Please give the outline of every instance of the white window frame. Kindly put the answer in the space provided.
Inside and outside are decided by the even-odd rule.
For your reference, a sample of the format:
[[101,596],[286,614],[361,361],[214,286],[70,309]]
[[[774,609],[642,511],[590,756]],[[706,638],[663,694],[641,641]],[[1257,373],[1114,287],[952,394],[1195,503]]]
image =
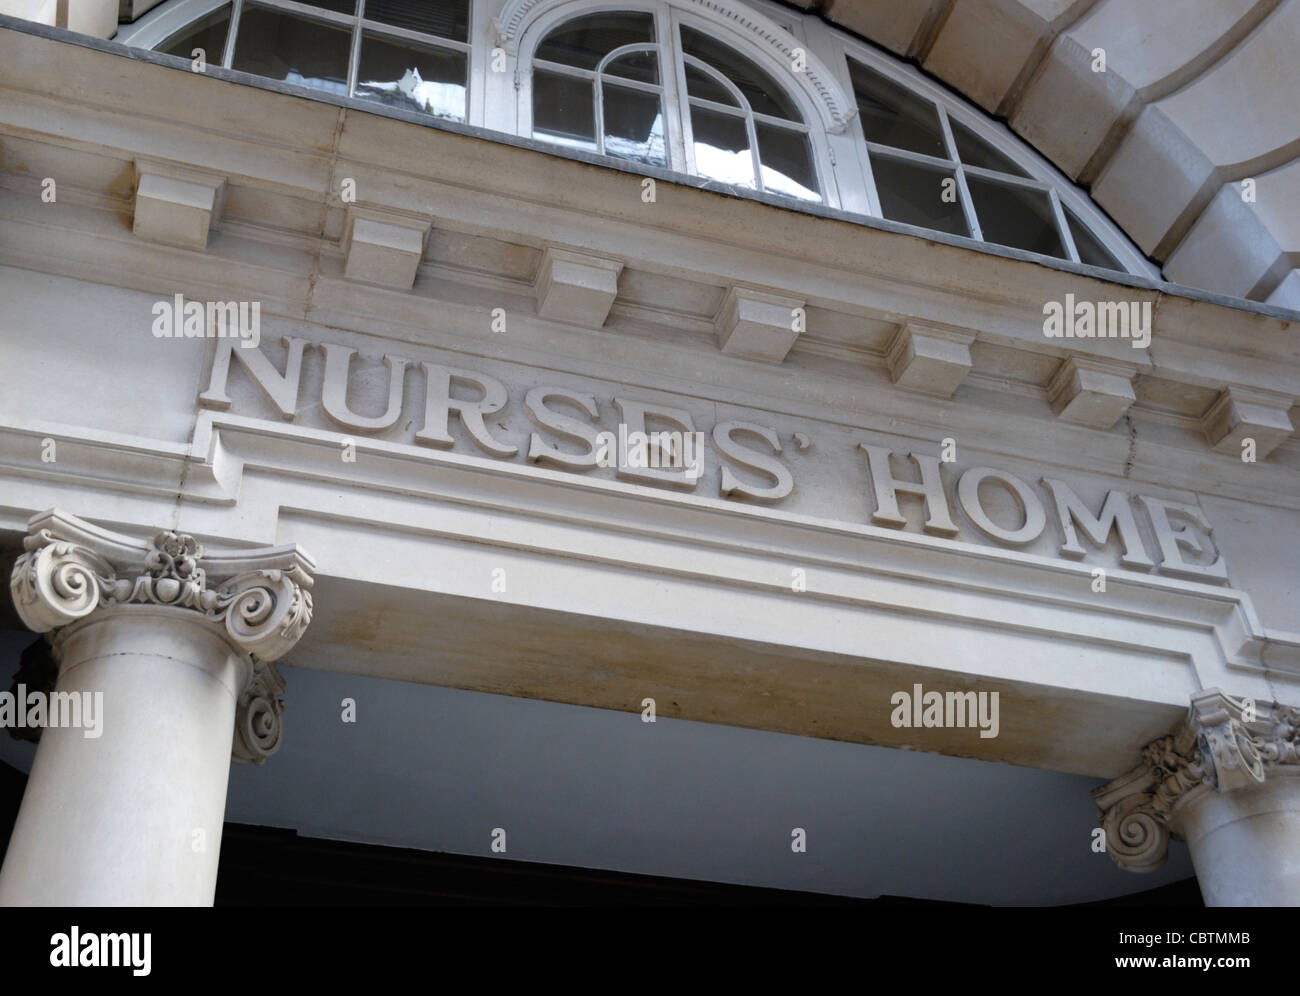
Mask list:
[[[696,10],[687,10],[667,0],[629,0],[623,3],[597,2],[589,3],[559,3],[529,23],[520,38],[516,64],[516,112],[514,132],[522,137],[533,137],[533,66],[536,49],[550,32],[569,20],[595,13],[648,12],[655,18],[655,43],[658,48],[661,86],[664,101],[665,141],[669,171],[695,175],[690,115],[684,74],[685,58],[680,46],[680,26],[685,25],[697,28],[756,64],[778,82],[786,68],[775,64],[770,54],[756,47],[737,44],[735,37],[720,36],[708,16]],[[826,144],[819,140],[823,133],[818,110],[798,86],[785,86],[782,91],[798,109],[803,122],[789,129],[806,133],[821,201],[810,201],[771,191],[767,193],[799,203],[819,203],[839,208],[838,193]],[[752,117],[746,117],[755,163],[756,177],[761,185],[757,145],[753,135]]]
[[[826,64],[832,66],[845,90],[853,94],[848,59],[852,59],[936,106],[950,161],[881,145],[879,150],[893,158],[952,170],[957,180],[960,202],[973,238],[985,245],[1000,245],[983,239],[967,185],[967,174],[1046,191],[1069,262],[1081,263],[1063,208],[1068,206],[1078,220],[1128,273],[1161,280],[1160,272],[1078,186],[1003,125],[989,118],[913,68],[884,55],[869,45],[828,28],[808,40]],[[961,163],[949,120],[953,118],[1029,175],[1025,178]],[[854,115],[850,128],[859,150],[860,170],[869,212],[873,217],[884,218],[868,153],[874,146],[866,140],[860,116]],[[1046,259],[1061,259],[1047,254]]]
[[[886,153],[895,159],[952,170],[973,241],[986,246],[998,245],[982,240],[967,177],[984,176],[1045,191],[1069,261],[1080,262],[1065,212],[1066,207],[1128,273],[1159,280],[1161,273],[1083,190],[1007,128],[910,66],[808,14],[762,0],[543,0],[527,12],[515,49],[497,54],[504,71],[489,68],[501,39],[495,22],[510,0],[470,0],[468,42],[461,43],[365,21],[361,26],[389,37],[464,51],[468,57],[467,123],[483,129],[528,137],[532,135],[532,59],[539,41],[562,21],[596,12],[647,11],[655,17],[669,171],[693,174],[690,105],[686,95],[678,26],[690,23],[750,60],[780,82],[789,72],[780,62],[781,47],[769,45],[774,28],[818,61],[825,86],[839,91],[827,106],[816,106],[829,90],[791,84],[782,88],[798,108],[807,131],[822,205],[852,214],[883,218],[862,123],[855,112],[844,122],[843,107],[855,108],[848,59],[853,59],[936,106],[950,162],[890,147]],[[117,32],[116,41],[151,49],[231,0],[170,0]],[[1027,173],[1029,180],[962,163],[956,149],[950,121],[955,119]],[[343,26],[352,24],[355,17],[307,7],[292,0],[254,0],[260,4]],[[246,0],[235,0],[226,50],[213,64],[228,66],[238,29],[237,11]],[[347,93],[354,94],[361,31],[353,30]],[[664,169],[610,156],[622,168],[635,171]],[[817,203],[769,191],[796,209]],[[755,28],[745,11],[754,11],[767,26]],[[573,154],[561,144],[551,145],[557,155]],[[756,30],[752,45],[744,41],[748,30]]]
[[180,0],[146,16],[129,30],[120,31],[115,40],[138,47],[155,48],[207,14],[229,5],[231,13],[224,50],[218,59],[208,52],[208,64],[231,70],[237,36],[244,7],[250,4],[349,30],[350,37],[345,96],[355,97],[361,44],[364,33],[387,40],[463,53],[466,59],[466,121],[472,120],[474,92],[473,80],[475,63],[479,60],[474,46],[477,0],[469,0],[468,9],[467,42],[449,39],[367,19],[365,15],[366,0],[359,0],[355,14],[343,14],[291,0]]

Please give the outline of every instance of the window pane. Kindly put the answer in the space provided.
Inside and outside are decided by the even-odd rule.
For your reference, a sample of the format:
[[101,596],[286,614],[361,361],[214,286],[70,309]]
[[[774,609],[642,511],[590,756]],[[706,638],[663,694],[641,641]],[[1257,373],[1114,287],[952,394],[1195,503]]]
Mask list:
[[754,64],[728,47],[689,27],[683,26],[681,30],[682,43],[684,52],[699,58],[721,72],[740,90],[754,111],[783,119],[803,121],[795,104],[773,78]]
[[188,26],[179,34],[170,39],[157,50],[191,60],[193,50],[198,47],[204,50],[206,63],[214,65],[221,65],[230,19],[230,5],[211,12]]
[[1028,173],[986,141],[949,116],[949,121],[961,161],[966,164],[1028,178]]
[[1046,192],[990,181],[967,174],[967,181],[984,239],[989,242],[1063,258],[1065,253],[1056,224],[1049,196]]
[[872,155],[871,163],[884,218],[957,235],[969,236],[970,232],[958,199],[955,177],[951,170],[905,162],[880,155]]
[[460,41],[468,41],[469,0],[366,0],[365,18],[411,30]]
[[744,118],[692,106],[691,115],[694,154],[697,174],[730,184],[748,186],[756,189],[752,158]]
[[593,82],[535,69],[533,76],[533,136],[569,146],[596,151]]
[[666,158],[663,117],[658,95],[606,84],[602,87],[606,154],[647,164],[666,165]]
[[625,55],[607,64],[604,71],[608,75],[613,75],[652,84],[659,84],[658,54],[652,51]]
[[914,94],[876,72],[850,60],[849,67],[866,141],[949,159],[944,141],[937,110],[933,103]]
[[1117,259],[1067,207],[1064,212],[1081,262],[1122,272],[1127,272]]
[[577,18],[559,26],[546,37],[536,51],[536,58],[558,63],[594,70],[605,55],[623,45],[653,42],[653,16],[648,13],[600,13]]
[[804,133],[756,121],[755,126],[759,148],[763,186],[765,190],[816,201],[821,201],[808,139]]
[[466,55],[461,52],[387,41],[366,33],[362,39],[355,96],[391,106],[426,112],[438,116],[464,120],[466,93]]
[[708,74],[694,66],[688,64],[685,68],[688,96],[695,97],[730,106],[740,106],[728,90]]
[[242,12],[232,65],[234,69],[272,79],[308,86],[346,96],[350,40],[349,30],[247,4]]

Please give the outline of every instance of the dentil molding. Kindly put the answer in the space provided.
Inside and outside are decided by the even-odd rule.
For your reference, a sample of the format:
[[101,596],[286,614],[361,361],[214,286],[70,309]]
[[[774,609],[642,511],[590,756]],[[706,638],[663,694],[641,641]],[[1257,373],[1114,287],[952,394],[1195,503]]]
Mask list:
[[14,565],[10,585],[14,604],[24,623],[35,632],[50,633],[89,617],[125,606],[161,606],[192,614],[221,635],[248,660],[247,678],[238,700],[232,754],[234,761],[260,763],[278,748],[284,683],[272,664],[290,650],[306,630],[312,616],[313,560],[295,545],[210,554],[192,536],[163,529],[146,542],[97,527],[55,508],[30,519],[23,552]]
[[1179,816],[1192,804],[1210,794],[1249,789],[1262,785],[1267,778],[1300,775],[1300,710],[1275,703],[1258,705],[1251,700],[1234,698],[1215,688],[1194,695],[1187,717],[1175,732],[1152,742],[1144,749],[1142,764],[1094,792],[1109,854],[1121,868],[1136,872],[1154,871],[1164,863],[1171,834],[1178,834]]

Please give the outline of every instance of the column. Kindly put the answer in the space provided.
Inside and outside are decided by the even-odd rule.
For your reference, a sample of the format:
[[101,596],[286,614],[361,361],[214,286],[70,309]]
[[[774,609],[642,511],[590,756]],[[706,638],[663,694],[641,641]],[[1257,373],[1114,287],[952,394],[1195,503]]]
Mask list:
[[210,554],[190,536],[164,530],[147,542],[117,534],[55,510],[34,516],[10,581],[14,603],[26,626],[49,635],[58,672],[29,780],[0,875],[0,905],[211,905],[214,895],[230,760],[260,763],[279,747],[283,684],[272,663],[292,648],[311,620],[311,560],[293,545]]
[[1109,853],[1121,867],[1138,872],[1152,871],[1164,863],[1170,835],[1187,840],[1205,903],[1210,906],[1300,906],[1300,711],[1274,703],[1260,704],[1212,689],[1194,696],[1187,718],[1175,732],[1146,746],[1141,765],[1095,792]]

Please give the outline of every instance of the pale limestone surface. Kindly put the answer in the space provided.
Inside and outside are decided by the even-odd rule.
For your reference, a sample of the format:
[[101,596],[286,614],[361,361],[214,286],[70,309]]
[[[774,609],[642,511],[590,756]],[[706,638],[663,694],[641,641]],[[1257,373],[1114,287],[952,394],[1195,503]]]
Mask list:
[[[1292,630],[1299,457],[1293,431],[1300,367],[1292,320],[1160,288],[1132,287],[1020,260],[664,183],[649,225],[634,176],[81,49],[56,50],[68,71],[38,95],[26,85],[55,43],[0,33],[0,209],[5,365],[0,370],[0,532],[11,547],[33,514],[56,505],[140,537],[168,525],[234,548],[300,542],[320,560],[319,617],[304,645],[304,666],[631,710],[649,684],[683,690],[679,716],[1113,777],[1180,718],[1199,689],[1300,701],[1300,639]],[[615,430],[618,412],[648,411],[709,435],[718,425],[749,423],[747,464],[709,448],[700,480],[647,482],[623,469],[559,470],[528,458],[539,426],[524,397],[548,386],[590,399],[588,427]],[[141,155],[222,174],[228,188],[209,237],[176,248],[139,232]],[[999,690],[1011,721],[993,741],[894,728],[881,708],[893,689],[938,678]],[[226,776],[214,758],[222,724],[229,749],[234,694],[165,673],[153,679],[164,698],[209,717],[167,735],[200,739],[175,774],[218,821]],[[260,344],[154,337],[150,309],[174,294],[261,302]],[[1043,304],[1069,295],[1152,305],[1152,343],[1043,337]],[[418,252],[410,237],[346,241],[349,211],[335,193],[337,176],[356,177],[368,217],[420,219],[433,233]],[[53,736],[33,786],[98,772],[79,741]],[[781,459],[791,493],[768,505],[725,485],[724,469],[753,491],[771,483],[761,461]],[[807,330],[772,341],[775,302],[807,308]],[[1064,493],[1089,516],[1110,507],[1118,526],[1094,530],[1059,511]],[[1047,7],[1011,18],[1056,32],[1078,7]],[[98,757],[141,763],[140,734],[121,732]],[[207,902],[208,871],[192,874],[166,901]],[[125,405],[106,371],[128,365],[145,371]],[[759,342],[746,363],[719,341],[719,316],[728,332]],[[483,390],[440,396],[429,388],[451,370]],[[169,868],[190,858],[153,851],[148,834],[133,855]],[[54,173],[71,196],[43,205],[38,180]],[[894,483],[867,471],[866,445],[882,449]],[[1244,463],[1234,450],[1249,430],[1259,437],[1259,462]],[[366,260],[365,245],[399,250],[400,261]],[[140,697],[106,674],[117,703]],[[1209,868],[1229,863],[1206,833]],[[104,80],[103,93],[78,87],[83,74]],[[507,312],[508,332],[491,330],[495,309]],[[149,660],[156,648],[111,648]]]

